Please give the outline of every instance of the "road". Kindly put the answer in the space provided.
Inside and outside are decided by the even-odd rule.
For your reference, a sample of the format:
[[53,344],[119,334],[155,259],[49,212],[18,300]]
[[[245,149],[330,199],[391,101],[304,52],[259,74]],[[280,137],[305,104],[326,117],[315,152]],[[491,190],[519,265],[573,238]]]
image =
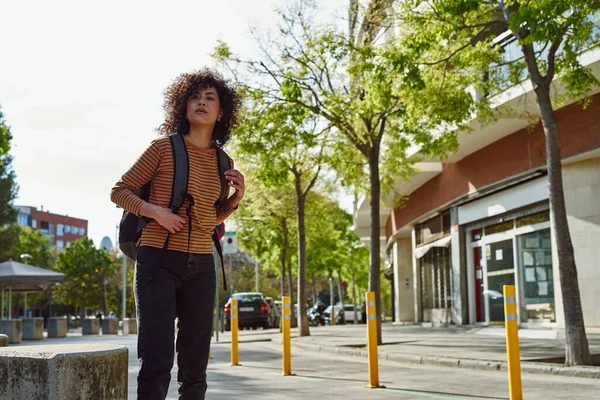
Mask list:
[[[285,377],[281,375],[281,347],[269,340],[278,332],[240,332],[240,338],[245,341],[239,345],[239,360],[242,366],[230,367],[230,344],[223,341],[212,345],[211,352],[212,358],[209,363],[207,399],[215,400],[234,399],[262,399],[267,400],[328,398],[359,399],[433,399],[445,400],[468,399],[509,399],[506,372],[484,371],[417,365],[384,361],[380,361],[380,382],[387,388],[374,390],[363,388],[368,379],[366,359],[297,350],[293,348],[292,368],[296,376]],[[523,379],[525,399],[599,399],[600,380],[544,375],[524,374]],[[36,344],[99,342],[120,344],[129,347],[129,399],[135,399],[138,366],[135,336],[85,336],[70,335],[67,339],[46,339]],[[172,373],[172,378],[168,399],[177,399],[176,366]]]

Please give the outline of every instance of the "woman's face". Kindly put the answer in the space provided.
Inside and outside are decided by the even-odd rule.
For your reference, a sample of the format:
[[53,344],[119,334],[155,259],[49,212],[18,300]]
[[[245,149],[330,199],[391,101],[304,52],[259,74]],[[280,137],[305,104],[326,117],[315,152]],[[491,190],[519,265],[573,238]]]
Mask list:
[[210,87],[203,89],[201,89],[190,97],[187,103],[187,118],[191,125],[210,125],[214,126],[221,116],[220,103],[217,91],[214,87]]

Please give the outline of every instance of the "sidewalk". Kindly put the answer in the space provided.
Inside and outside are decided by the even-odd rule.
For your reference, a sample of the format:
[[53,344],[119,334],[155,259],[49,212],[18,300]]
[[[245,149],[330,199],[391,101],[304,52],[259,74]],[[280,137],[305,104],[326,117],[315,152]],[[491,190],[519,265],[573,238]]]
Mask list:
[[[383,324],[382,331],[384,344],[379,347],[379,358],[395,361],[434,365],[491,370],[507,370],[504,327],[461,327],[435,328],[412,325],[408,326],[399,326],[391,324]],[[553,374],[600,379],[600,332],[588,332],[588,339],[596,366],[564,367],[564,336],[553,330],[536,330],[525,329],[519,330],[522,372]],[[346,325],[342,326],[311,327],[309,337],[298,337],[297,329],[292,329],[292,345],[306,350],[330,352],[355,356],[366,357],[366,325]],[[281,343],[281,338],[277,336],[273,341]]]

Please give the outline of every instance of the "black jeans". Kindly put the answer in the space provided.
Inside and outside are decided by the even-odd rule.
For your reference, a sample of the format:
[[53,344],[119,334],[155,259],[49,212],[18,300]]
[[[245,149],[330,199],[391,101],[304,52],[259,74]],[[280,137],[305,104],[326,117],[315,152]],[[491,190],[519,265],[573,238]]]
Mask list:
[[143,400],[165,399],[167,395],[174,358],[174,344],[175,318],[177,318],[177,336],[176,343],[179,391],[179,399],[204,399],[207,387],[206,374],[211,337],[216,278],[215,267],[212,254],[192,254],[149,247],[142,247],[138,250],[135,274],[135,295],[138,323],[138,358],[140,365],[140,371],[138,377],[138,399]]

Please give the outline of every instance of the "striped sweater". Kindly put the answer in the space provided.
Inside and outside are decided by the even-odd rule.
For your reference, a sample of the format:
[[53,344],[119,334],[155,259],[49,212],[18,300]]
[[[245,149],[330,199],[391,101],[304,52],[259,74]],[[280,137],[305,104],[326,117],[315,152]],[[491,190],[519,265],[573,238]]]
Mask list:
[[[194,204],[190,207],[191,221],[191,234],[188,252],[198,254],[213,254],[211,237],[215,226],[224,221],[235,210],[228,208],[225,200],[225,209],[216,209],[214,205],[220,194],[221,184],[219,176],[216,149],[201,149],[185,139],[189,162],[189,172],[188,193],[194,198]],[[149,147],[115,185],[111,191],[111,200],[122,208],[139,216],[144,201],[135,194],[148,181],[152,180],[149,203],[165,208],[169,207],[172,191],[174,172],[174,161],[169,137],[164,137],[154,141]],[[139,245],[162,248],[169,232],[155,221],[151,220],[143,231]],[[168,249],[187,252],[189,228],[187,224],[180,231],[170,235]],[[191,204],[187,198],[177,213],[188,221],[186,210]],[[229,189],[225,197],[229,198]]]

